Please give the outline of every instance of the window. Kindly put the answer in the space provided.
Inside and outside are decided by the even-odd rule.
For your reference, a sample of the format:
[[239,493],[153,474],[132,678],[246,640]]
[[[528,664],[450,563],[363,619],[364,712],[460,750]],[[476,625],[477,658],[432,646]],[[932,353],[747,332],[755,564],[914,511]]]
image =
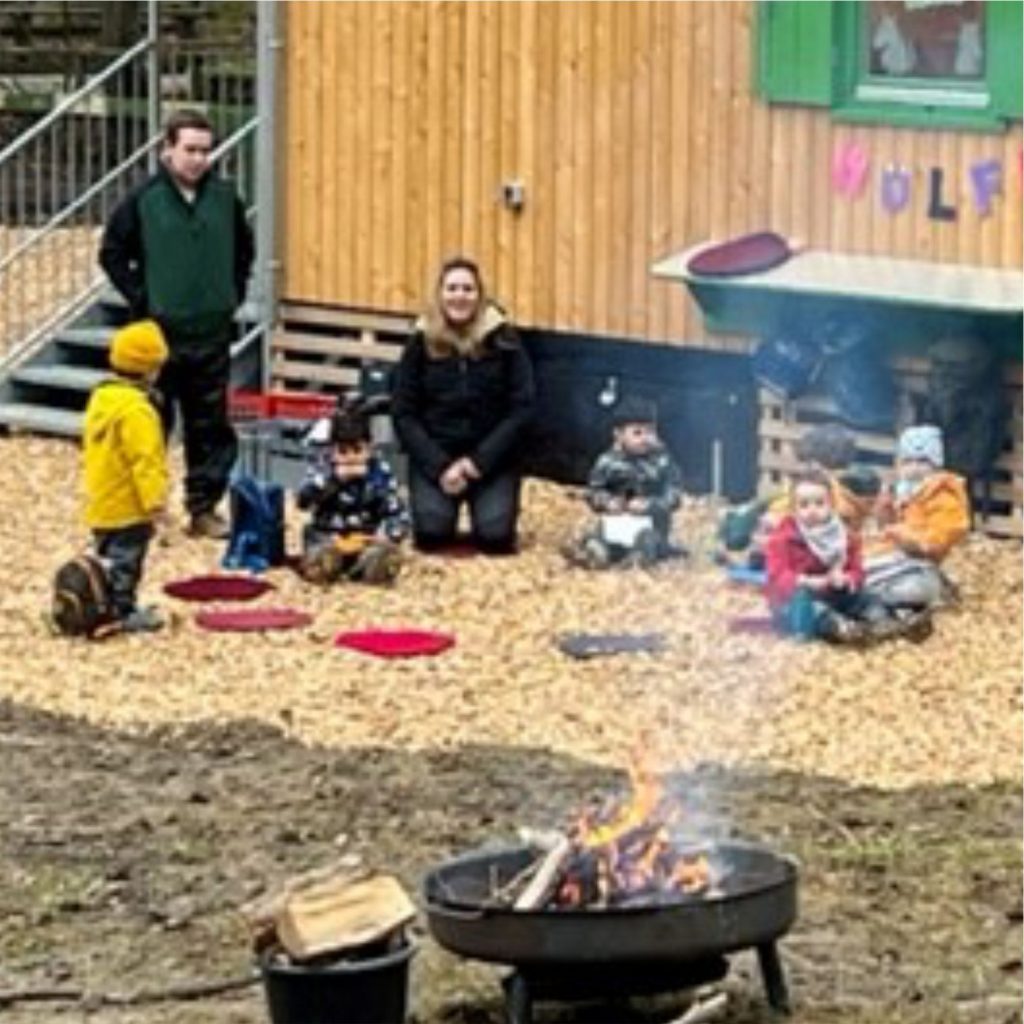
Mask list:
[[830,106],[836,119],[899,125],[1001,130],[1008,120],[1022,117],[1022,0],[858,0],[851,2],[760,0],[758,7],[758,84],[760,93],[770,101]]

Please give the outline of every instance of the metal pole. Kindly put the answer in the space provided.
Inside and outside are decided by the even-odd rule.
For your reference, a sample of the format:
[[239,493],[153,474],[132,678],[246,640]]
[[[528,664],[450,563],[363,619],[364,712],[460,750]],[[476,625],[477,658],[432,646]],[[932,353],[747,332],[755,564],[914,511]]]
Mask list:
[[[160,84],[159,23],[159,0],[147,0],[147,42],[149,46],[147,53],[147,126],[146,138],[152,138],[160,129]],[[147,165],[150,174],[156,173],[157,168],[158,152],[154,150],[149,153]]]
[[269,341],[276,318],[276,296],[278,263],[276,251],[276,78],[277,55],[282,43],[278,36],[277,5],[273,0],[259,0],[257,7],[257,126],[255,194],[256,208],[256,267],[255,294],[263,336],[261,356],[262,389],[266,390],[269,383]]

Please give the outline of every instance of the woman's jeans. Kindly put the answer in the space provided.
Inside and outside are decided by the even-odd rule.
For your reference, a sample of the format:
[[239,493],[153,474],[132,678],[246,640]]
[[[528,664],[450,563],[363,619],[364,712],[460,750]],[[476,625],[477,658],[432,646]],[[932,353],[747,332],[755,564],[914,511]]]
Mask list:
[[414,466],[410,466],[410,501],[414,540],[417,547],[423,550],[436,549],[455,542],[460,508],[465,501],[469,508],[473,542],[484,552],[496,554],[513,553],[516,546],[516,530],[520,504],[521,476],[516,470],[505,470],[483,480],[472,483],[463,494],[456,496],[447,495],[436,481],[432,480]]

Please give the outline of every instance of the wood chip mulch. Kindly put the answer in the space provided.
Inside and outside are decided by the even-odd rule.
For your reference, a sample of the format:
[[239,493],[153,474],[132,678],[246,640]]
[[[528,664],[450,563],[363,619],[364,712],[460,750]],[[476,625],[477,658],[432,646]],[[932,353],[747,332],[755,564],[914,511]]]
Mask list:
[[[92,644],[52,637],[44,621],[53,570],[87,540],[78,512],[78,448],[68,442],[13,436],[0,440],[0,541],[4,555],[0,593],[0,697],[131,731],[197,720],[259,719],[276,724],[304,742],[333,746],[449,747],[483,743],[545,748],[621,767],[640,746],[668,769],[709,761],[774,766],[886,787],[953,782],[979,783],[1020,778],[1021,755],[1022,565],[1020,543],[973,536],[948,562],[963,592],[963,608],[940,613],[933,638],[918,646],[901,641],[868,651],[851,651],[728,632],[729,617],[764,612],[759,594],[729,586],[710,558],[715,510],[704,500],[690,500],[678,518],[678,533],[694,557],[649,571],[589,573],[566,566],[557,548],[586,513],[577,492],[534,480],[526,486],[522,553],[513,559],[457,559],[411,555],[395,587],[383,590],[347,584],[321,591],[283,568],[267,575],[277,588],[257,600],[269,606],[292,605],[316,616],[310,628],[280,633],[225,634],[205,632],[194,623],[196,607],[163,595],[164,582],[217,569],[223,545],[186,538],[177,494],[174,528],[152,548],[141,597],[159,604],[172,621],[164,633]],[[437,657],[386,661],[331,646],[336,632],[373,626],[429,628],[456,634],[457,646]],[[559,633],[664,633],[666,650],[576,661],[556,649]],[[297,548],[299,517],[290,509],[290,544]]]

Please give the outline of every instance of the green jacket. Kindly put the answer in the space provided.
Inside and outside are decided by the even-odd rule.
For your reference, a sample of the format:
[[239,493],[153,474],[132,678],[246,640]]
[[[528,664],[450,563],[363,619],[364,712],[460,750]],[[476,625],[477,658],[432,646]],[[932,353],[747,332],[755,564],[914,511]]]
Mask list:
[[193,203],[186,200],[166,169],[162,168],[118,205],[108,222],[101,245],[99,261],[113,283],[129,302],[133,318],[149,316],[157,320],[172,338],[222,333],[243,297],[254,254],[252,235],[245,218],[244,208],[232,184],[209,173],[200,181]]

